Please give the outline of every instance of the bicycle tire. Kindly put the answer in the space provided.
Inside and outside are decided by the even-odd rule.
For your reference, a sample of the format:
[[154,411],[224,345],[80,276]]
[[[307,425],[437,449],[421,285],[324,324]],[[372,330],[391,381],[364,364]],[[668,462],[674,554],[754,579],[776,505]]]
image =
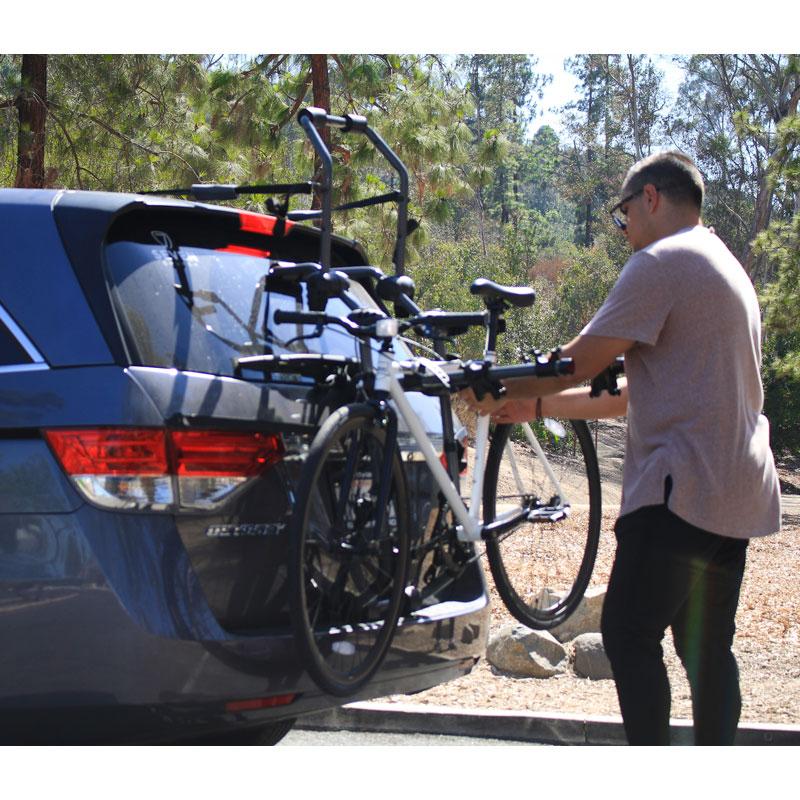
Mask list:
[[396,447],[392,455],[391,480],[381,533],[374,538],[380,472],[384,464],[386,435],[373,407],[365,404],[354,404],[338,409],[326,421],[313,439],[298,488],[290,527],[288,580],[293,631],[300,656],[310,676],[323,691],[336,696],[350,696],[362,688],[377,671],[388,652],[399,618],[404,594],[409,551],[407,490],[400,456]]
[[[569,516],[557,522],[543,521],[525,522],[505,536],[487,536],[486,553],[496,589],[507,609],[519,622],[533,629],[549,629],[560,625],[575,611],[589,585],[598,547],[602,517],[600,476],[597,457],[588,426],[584,420],[556,420],[530,423],[542,450],[571,504]],[[545,473],[540,460],[531,446],[510,441],[513,425],[499,425],[493,432],[486,465],[484,489],[484,522],[492,522],[501,511],[522,503],[520,495],[537,498],[546,506],[557,491]],[[515,477],[510,487],[509,445],[516,454],[519,480]]]

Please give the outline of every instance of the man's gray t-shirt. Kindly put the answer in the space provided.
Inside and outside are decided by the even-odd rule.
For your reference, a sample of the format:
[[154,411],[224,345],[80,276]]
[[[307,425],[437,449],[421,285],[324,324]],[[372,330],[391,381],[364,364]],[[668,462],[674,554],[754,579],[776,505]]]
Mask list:
[[743,268],[718,237],[700,225],[656,241],[630,257],[612,291],[583,334],[635,340],[636,344],[625,354],[625,369],[628,380],[628,425],[621,514],[664,502],[667,476],[673,483],[667,506],[686,522],[708,531],[737,538],[765,535],[780,529],[780,490],[769,443],[769,424],[762,412],[763,392],[760,377],[760,313],[755,291]]

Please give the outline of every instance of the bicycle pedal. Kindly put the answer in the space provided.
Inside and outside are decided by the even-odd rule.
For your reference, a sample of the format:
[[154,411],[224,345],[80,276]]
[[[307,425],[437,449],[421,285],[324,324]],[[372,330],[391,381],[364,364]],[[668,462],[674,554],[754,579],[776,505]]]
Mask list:
[[550,522],[554,523],[566,519],[569,515],[567,508],[558,508],[556,509],[544,506],[531,510],[528,515],[528,521],[535,522]]

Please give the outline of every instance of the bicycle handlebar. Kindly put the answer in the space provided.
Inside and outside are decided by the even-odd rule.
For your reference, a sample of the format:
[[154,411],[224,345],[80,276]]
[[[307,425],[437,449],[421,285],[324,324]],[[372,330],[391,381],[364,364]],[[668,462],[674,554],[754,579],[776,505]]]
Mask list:
[[322,325],[339,323],[347,327],[346,318],[333,317],[323,312],[310,311],[304,312],[287,311],[279,309],[274,312],[273,319],[276,324],[299,324]]
[[[273,319],[276,324],[307,324],[316,326],[338,324],[353,334],[362,338],[381,338],[383,334],[378,334],[374,324],[380,319],[388,319],[380,313],[365,309],[354,312],[348,317],[332,316],[320,311],[287,311],[279,309],[274,312]],[[439,310],[422,313],[409,319],[398,321],[398,330],[403,331],[413,328],[431,328],[445,332],[450,335],[457,335],[464,332],[470,327],[482,327],[486,326],[487,312],[446,312]]]
[[[412,372],[403,376],[401,383],[406,390],[438,394],[472,388],[479,400],[488,393],[499,399],[505,392],[502,381],[522,377],[555,377],[574,373],[574,361],[570,358],[560,358],[558,349],[548,357],[539,354],[534,362],[507,366],[498,366],[486,361],[467,361],[460,369],[446,372],[446,384],[440,370]],[[381,321],[397,323],[393,331],[428,325],[452,330],[456,327],[485,324],[486,312],[428,312],[402,322],[388,318],[366,309],[355,312],[349,317],[332,316],[322,312],[298,312],[279,309],[273,315],[274,323],[307,324],[319,326],[337,324],[359,338],[383,338],[376,328]]]

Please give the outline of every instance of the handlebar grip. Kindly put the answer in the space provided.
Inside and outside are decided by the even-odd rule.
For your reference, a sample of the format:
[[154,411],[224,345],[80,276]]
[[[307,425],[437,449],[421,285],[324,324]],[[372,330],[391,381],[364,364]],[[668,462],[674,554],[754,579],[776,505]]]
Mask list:
[[296,312],[279,309],[274,312],[273,319],[276,324],[282,324],[286,323],[293,324],[313,324],[318,325],[325,324],[328,319],[327,315],[322,312]]

